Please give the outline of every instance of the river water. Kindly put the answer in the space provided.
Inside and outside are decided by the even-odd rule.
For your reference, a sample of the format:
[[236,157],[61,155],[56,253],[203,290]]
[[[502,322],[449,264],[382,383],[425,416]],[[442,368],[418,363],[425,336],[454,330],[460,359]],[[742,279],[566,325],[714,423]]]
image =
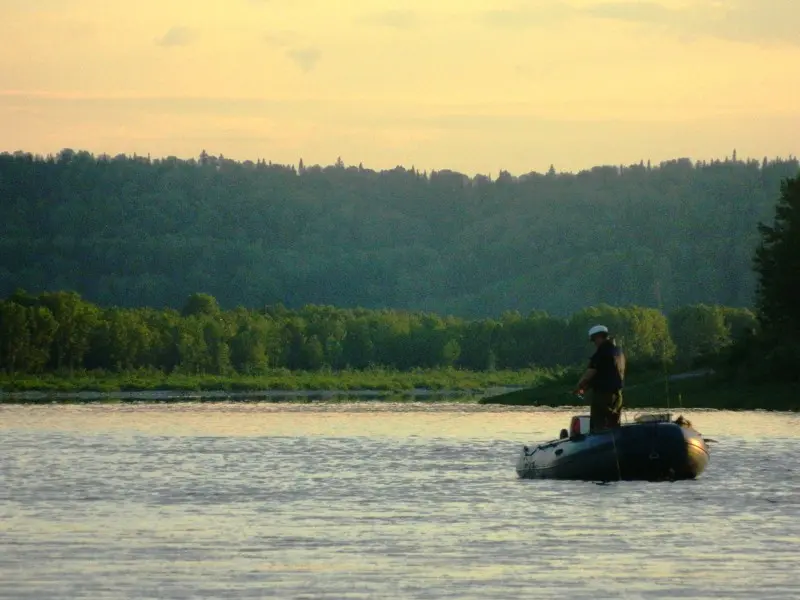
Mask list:
[[800,415],[787,413],[696,411],[683,412],[704,435],[716,439],[707,471],[696,481],[668,483],[589,483],[517,480],[513,465],[521,444],[555,438],[574,411],[442,403],[337,402],[327,404],[219,403],[18,406],[0,405],[0,597],[13,599],[198,598],[368,598],[483,599],[568,597],[573,598],[799,598],[800,586]]

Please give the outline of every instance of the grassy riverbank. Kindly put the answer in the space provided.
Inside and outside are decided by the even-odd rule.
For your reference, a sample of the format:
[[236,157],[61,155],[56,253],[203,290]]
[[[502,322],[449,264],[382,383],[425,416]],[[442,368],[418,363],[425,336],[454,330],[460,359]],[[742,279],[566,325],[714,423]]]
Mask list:
[[50,374],[31,376],[0,375],[0,392],[112,392],[135,391],[219,391],[238,392],[276,390],[281,391],[318,391],[322,390],[399,392],[417,390],[479,392],[498,387],[520,387],[539,386],[562,380],[567,369],[478,372],[453,369],[401,371],[382,369],[372,369],[359,371],[326,371],[308,372],[280,370],[253,376],[236,375],[232,376],[169,374],[151,371],[115,374],[98,372],[87,372],[60,375]]
[[[441,396],[442,402],[455,395],[487,395],[477,401],[483,404],[522,406],[571,406],[581,402],[569,392],[579,374],[577,369],[564,369],[480,372],[450,369],[403,372],[384,369],[358,371],[322,372],[295,372],[279,370],[256,376],[228,376],[169,374],[154,372],[115,373],[87,372],[60,375],[20,376],[0,375],[0,402],[37,402],[51,395],[67,398],[81,394],[89,400],[136,392],[165,392],[168,400],[180,401],[183,393],[211,397],[223,393],[253,393],[254,397],[270,392],[302,393],[307,392],[325,392],[326,399],[339,395],[371,393],[389,398],[427,393]],[[800,410],[800,387],[791,384],[745,385],[731,382],[712,374],[670,380],[667,388],[663,374],[656,372],[638,372],[628,377],[624,398],[626,408],[689,408],[730,409]],[[492,393],[492,388],[516,388],[520,389],[504,393]],[[36,397],[30,397],[29,392],[39,392]]]
[[[800,411],[800,385],[787,383],[763,384],[744,384],[728,380],[714,374],[703,375],[672,380],[667,384],[663,375],[655,373],[642,373],[629,378],[624,393],[624,404],[626,408],[670,408],[674,411],[679,409],[774,410]],[[520,406],[568,406],[580,403],[569,391],[569,386],[565,387],[566,381],[558,382],[553,381],[519,390],[480,399],[481,404],[494,404]],[[589,404],[588,395],[584,403]]]

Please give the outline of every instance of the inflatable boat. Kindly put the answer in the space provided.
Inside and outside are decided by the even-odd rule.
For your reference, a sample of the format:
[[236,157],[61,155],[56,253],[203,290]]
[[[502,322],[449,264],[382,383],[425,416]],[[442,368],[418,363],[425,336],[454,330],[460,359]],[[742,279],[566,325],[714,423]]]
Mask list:
[[607,482],[620,480],[667,481],[694,479],[704,471],[709,461],[709,451],[705,440],[683,416],[673,421],[669,414],[661,415],[641,415],[631,423],[599,432],[589,433],[589,415],[572,416],[569,430],[561,430],[560,439],[533,446],[524,446],[517,460],[516,470],[519,477],[525,479],[563,479]]

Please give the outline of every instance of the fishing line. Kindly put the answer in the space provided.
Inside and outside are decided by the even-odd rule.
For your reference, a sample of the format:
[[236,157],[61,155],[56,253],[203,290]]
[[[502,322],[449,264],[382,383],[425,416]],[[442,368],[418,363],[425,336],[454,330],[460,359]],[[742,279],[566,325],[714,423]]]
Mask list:
[[620,466],[618,453],[616,445],[616,437],[614,427],[611,430],[612,441],[614,449],[615,458],[618,474],[618,481],[622,481],[621,474],[621,470]]
[[[670,391],[667,358],[669,327],[669,322],[664,313],[660,279],[655,281],[655,293],[659,311],[665,319],[667,323],[667,330],[662,337],[662,364],[664,379],[666,406],[667,408],[667,421],[671,420],[671,412]],[[649,456],[650,460],[658,460],[659,454],[656,450],[656,440],[658,429],[656,420],[653,423],[653,430],[655,434],[652,439],[653,443],[653,447]]]
[[[667,334],[662,337],[663,342],[662,347],[662,363],[664,375],[665,391],[668,414],[671,416],[669,379],[667,361]],[[655,289],[659,310],[664,317],[664,313],[661,293],[660,280],[656,281]],[[667,320],[667,333],[669,333],[669,325]]]

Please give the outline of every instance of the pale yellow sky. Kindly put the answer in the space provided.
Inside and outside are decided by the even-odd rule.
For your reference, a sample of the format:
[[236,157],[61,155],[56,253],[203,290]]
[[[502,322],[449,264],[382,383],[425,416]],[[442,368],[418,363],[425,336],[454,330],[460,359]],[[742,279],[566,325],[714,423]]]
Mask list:
[[239,159],[263,158],[281,163],[332,164],[340,155],[346,163],[386,169],[399,165],[495,174],[502,168],[518,174],[555,166],[559,170],[682,157],[701,159],[723,157],[736,148],[741,158],[797,154],[800,134],[800,0],[662,0],[658,2],[567,0],[294,0],[136,0],[0,0],[0,33],[6,50],[0,54],[0,151],[56,152],[65,147],[95,152],[195,156],[202,150]]

